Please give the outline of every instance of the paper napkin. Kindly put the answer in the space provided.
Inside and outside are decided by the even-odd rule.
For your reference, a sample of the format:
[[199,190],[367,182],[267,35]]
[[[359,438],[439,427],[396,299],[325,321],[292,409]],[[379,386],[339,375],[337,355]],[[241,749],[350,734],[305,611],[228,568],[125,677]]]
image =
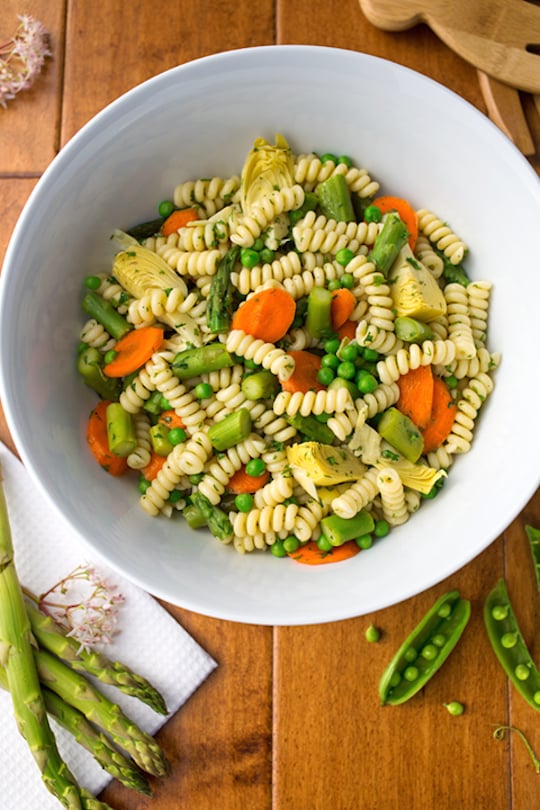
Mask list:
[[[87,551],[73,531],[46,501],[19,460],[0,442],[0,461],[15,553],[15,562],[20,581],[34,593],[41,594],[82,563],[89,563],[126,598],[119,608],[118,631],[112,643],[101,649],[110,658],[121,661],[146,678],[163,694],[171,717],[216,667],[216,663],[160,605],[154,598],[101,564],[88,559]],[[0,689],[0,810],[59,810],[59,802],[45,788],[38,768],[16,726],[9,694]],[[59,749],[77,781],[95,795],[105,787],[111,778],[71,736],[52,721]],[[99,688],[116,702],[142,728],[153,735],[168,718],[159,715],[136,699],[122,694],[115,688],[100,684]]]

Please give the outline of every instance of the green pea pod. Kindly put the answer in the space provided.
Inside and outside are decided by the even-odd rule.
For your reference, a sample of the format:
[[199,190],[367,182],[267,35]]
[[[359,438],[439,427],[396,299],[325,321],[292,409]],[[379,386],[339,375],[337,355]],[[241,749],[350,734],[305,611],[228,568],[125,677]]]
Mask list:
[[379,683],[379,694],[382,704],[398,705],[408,700],[422,688],[441,666],[456,645],[468,622],[471,610],[470,601],[462,598],[457,590],[453,590],[440,597],[400,647],[383,673]]
[[484,607],[484,622],[491,645],[501,665],[516,689],[521,695],[536,711],[540,711],[540,673],[534,663],[531,655],[521,633],[509,598],[504,580],[500,579],[487,598]]

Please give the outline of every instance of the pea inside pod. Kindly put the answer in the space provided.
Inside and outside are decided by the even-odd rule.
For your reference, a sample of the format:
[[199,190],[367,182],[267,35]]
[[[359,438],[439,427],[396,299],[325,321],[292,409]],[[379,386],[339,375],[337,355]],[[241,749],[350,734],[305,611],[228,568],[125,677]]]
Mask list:
[[424,617],[399,648],[383,673],[379,683],[379,694],[382,704],[398,705],[408,700],[422,688],[440,667],[454,648],[462,634],[469,620],[471,610],[470,601],[460,597],[459,591],[453,590],[441,596],[428,611]]
[[484,607],[484,622],[492,648],[504,670],[516,689],[533,708],[540,712],[540,673],[536,667],[519,628],[515,614],[510,601],[504,580],[500,579],[487,597]]

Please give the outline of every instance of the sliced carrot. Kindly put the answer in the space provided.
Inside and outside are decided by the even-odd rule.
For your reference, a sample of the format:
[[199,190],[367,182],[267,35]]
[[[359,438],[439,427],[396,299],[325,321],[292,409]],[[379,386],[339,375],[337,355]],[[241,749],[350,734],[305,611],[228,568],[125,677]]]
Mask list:
[[354,340],[356,336],[356,331],[358,326],[358,322],[350,320],[346,320],[336,331],[337,335],[341,341],[345,338]]
[[356,299],[353,293],[347,288],[340,288],[332,292],[331,309],[331,320],[333,329],[336,330],[342,326],[350,317],[356,305]]
[[412,369],[398,378],[397,383],[400,392],[396,407],[411,419],[418,428],[422,429],[426,427],[431,418],[434,389],[434,378],[431,366],[427,365]]
[[424,453],[431,452],[437,449],[447,438],[452,428],[455,418],[457,410],[457,406],[452,398],[450,391],[444,379],[434,375],[433,382],[433,392],[432,409],[430,418],[423,432],[424,444]]
[[407,227],[409,234],[408,242],[412,251],[414,249],[418,235],[418,218],[415,210],[411,204],[406,200],[402,198],[390,195],[386,195],[375,199],[372,204],[378,208],[383,215],[394,211],[399,215]]
[[238,329],[258,339],[273,343],[283,338],[294,320],[296,309],[295,299],[284,288],[275,288],[263,289],[243,302],[233,316],[231,329]]
[[185,227],[190,222],[198,220],[199,218],[197,211],[193,208],[186,208],[173,211],[162,224],[161,229],[161,235],[168,236],[176,232],[181,228]]
[[160,456],[154,452],[152,452],[150,461],[141,471],[144,477],[147,481],[151,481],[155,479],[157,475],[162,468],[166,460],[167,456]]
[[114,350],[116,354],[113,360],[104,366],[104,372],[107,376],[116,378],[123,377],[135,371],[147,362],[150,358],[160,347],[163,341],[164,333],[163,329],[155,326],[150,326],[130,331],[116,343]]
[[270,473],[267,469],[260,476],[254,476],[248,475],[245,471],[245,464],[240,469],[233,474],[227,485],[227,490],[236,494],[251,493],[255,492],[264,486],[270,480]]
[[315,565],[338,562],[351,558],[360,552],[359,546],[353,541],[346,542],[341,546],[334,547],[329,551],[322,551],[319,547],[316,541],[311,540],[298,548],[295,552],[291,552],[288,556],[300,563],[310,565]]
[[299,392],[306,393],[313,390],[318,391],[326,388],[317,380],[317,375],[321,367],[321,357],[305,350],[292,350],[287,353],[295,360],[295,368],[293,373],[289,379],[281,382],[282,390],[292,393]]
[[94,457],[98,463],[105,471],[114,476],[119,476],[123,474],[127,471],[128,467],[126,458],[122,458],[115,455],[110,451],[108,442],[106,412],[107,407],[110,403],[102,399],[98,404],[91,412],[87,426],[87,443]]
[[158,423],[163,425],[170,429],[179,427],[183,429],[185,425],[181,417],[177,414],[175,410],[171,409],[162,412],[158,418]]

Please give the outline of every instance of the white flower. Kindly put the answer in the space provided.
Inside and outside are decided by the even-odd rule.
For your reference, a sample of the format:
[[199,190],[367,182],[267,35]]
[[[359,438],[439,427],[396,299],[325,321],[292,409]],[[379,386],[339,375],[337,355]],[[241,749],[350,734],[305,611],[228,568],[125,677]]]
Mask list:
[[14,98],[17,93],[30,87],[41,70],[46,57],[51,56],[48,33],[40,22],[27,15],[19,16],[20,23],[13,37],[5,43],[0,46],[0,106],[6,108],[8,101]]

